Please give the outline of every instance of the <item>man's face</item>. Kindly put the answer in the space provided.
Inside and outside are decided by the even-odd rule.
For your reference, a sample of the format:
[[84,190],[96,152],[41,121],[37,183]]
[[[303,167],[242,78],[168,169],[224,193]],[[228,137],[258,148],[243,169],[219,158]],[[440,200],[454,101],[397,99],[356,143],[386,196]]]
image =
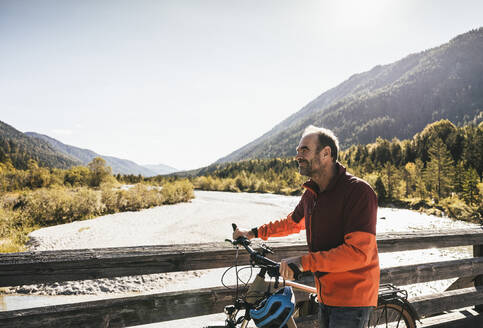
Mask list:
[[318,172],[322,169],[321,160],[321,152],[317,153],[318,139],[317,135],[313,134],[309,134],[302,138],[296,150],[297,150],[296,160],[297,160],[299,167],[299,173],[305,176],[312,177],[314,173]]

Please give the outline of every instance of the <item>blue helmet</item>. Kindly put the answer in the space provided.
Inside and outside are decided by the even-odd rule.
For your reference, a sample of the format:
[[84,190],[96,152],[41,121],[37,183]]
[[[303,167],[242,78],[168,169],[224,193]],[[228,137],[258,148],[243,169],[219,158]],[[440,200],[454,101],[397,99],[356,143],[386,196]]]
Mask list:
[[254,320],[256,327],[262,328],[279,328],[284,326],[294,311],[295,305],[293,292],[291,287],[283,287],[269,297],[263,300],[257,308],[250,310],[250,317]]

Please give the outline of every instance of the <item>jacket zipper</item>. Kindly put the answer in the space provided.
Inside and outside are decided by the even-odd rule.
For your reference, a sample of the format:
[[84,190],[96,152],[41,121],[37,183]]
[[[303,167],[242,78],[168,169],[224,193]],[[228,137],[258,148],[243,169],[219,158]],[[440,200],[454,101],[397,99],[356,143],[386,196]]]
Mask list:
[[309,243],[311,251],[312,251],[312,242],[313,224],[313,219],[315,210],[317,203],[317,195],[315,195],[315,198],[313,202],[312,208],[310,212],[310,226],[309,239]]
[[302,187],[304,187],[313,194],[314,198],[313,205],[312,203],[312,208],[308,211],[309,217],[308,216],[309,222],[309,230],[308,238],[309,236],[307,243],[308,241],[309,250],[312,251],[312,224],[313,212],[314,212],[317,200],[317,194],[314,190],[309,187],[305,185]]

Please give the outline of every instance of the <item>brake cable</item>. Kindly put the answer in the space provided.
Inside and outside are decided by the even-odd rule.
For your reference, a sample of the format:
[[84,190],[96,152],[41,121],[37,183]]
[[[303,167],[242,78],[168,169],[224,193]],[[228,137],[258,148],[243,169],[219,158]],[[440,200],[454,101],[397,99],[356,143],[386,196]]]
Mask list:
[[235,263],[235,267],[236,285],[236,291],[235,298],[238,299],[238,288],[239,290],[238,283],[238,270],[237,266],[238,262],[239,246],[237,244],[236,247]]

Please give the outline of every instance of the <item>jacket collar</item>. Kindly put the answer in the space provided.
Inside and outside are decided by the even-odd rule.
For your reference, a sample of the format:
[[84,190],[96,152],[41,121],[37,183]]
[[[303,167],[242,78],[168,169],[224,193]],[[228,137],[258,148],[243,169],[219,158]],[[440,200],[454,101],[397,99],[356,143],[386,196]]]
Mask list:
[[[331,181],[325,190],[326,191],[331,191],[335,188],[337,184],[340,179],[340,177],[346,173],[346,168],[337,161],[336,164],[336,169],[337,171],[335,176]],[[303,187],[311,192],[317,196],[320,192],[319,186],[311,179],[310,179],[304,183]]]

